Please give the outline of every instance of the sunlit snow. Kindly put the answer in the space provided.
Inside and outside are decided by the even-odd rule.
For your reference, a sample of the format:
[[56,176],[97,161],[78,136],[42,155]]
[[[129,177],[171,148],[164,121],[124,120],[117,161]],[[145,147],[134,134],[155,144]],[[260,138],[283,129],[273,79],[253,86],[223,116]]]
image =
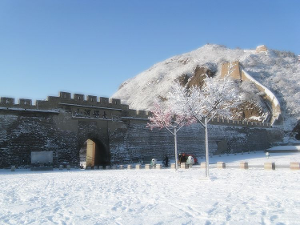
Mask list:
[[[180,169],[176,172],[170,169],[136,170],[80,170],[62,171],[56,170],[49,172],[33,172],[26,170],[17,170],[13,173],[9,170],[0,170],[0,224],[122,224],[126,225],[143,224],[299,224],[300,218],[300,193],[299,188],[300,172],[288,168],[289,162],[300,162],[300,153],[271,153],[269,159],[265,155],[264,151],[256,153],[218,156],[211,158],[210,180],[204,180],[204,170],[197,166],[191,169]],[[219,161],[225,162],[230,166],[234,165],[238,166],[241,161],[249,162],[250,170],[242,170],[238,168],[217,169],[214,163]],[[263,169],[263,162],[276,162],[278,166],[275,171],[268,171]]]

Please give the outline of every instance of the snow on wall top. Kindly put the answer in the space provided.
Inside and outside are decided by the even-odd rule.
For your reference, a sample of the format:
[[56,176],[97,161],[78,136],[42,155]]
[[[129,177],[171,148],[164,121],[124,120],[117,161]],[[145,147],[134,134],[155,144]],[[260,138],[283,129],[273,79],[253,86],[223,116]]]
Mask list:
[[262,89],[267,96],[270,101],[271,101],[273,106],[272,109],[272,117],[271,124],[273,124],[279,117],[281,113],[280,106],[280,104],[278,100],[274,94],[267,88],[263,85],[257,81],[250,75],[244,70],[242,68],[242,71],[247,78],[248,79],[254,83]]

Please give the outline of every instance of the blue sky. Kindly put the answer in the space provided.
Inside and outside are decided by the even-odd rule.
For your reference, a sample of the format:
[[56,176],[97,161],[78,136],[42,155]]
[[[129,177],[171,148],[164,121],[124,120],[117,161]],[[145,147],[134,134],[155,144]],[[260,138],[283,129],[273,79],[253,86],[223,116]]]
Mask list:
[[300,12],[300,0],[253,0],[249,1],[217,0],[204,1],[196,0],[42,0],[0,0],[0,97],[28,98],[35,100],[44,99],[49,95],[57,96],[59,91],[109,97],[116,91],[122,82],[149,68],[154,64],[173,56],[194,50],[208,43],[221,44],[231,48],[254,48],[258,45],[264,44],[271,49],[290,51],[300,55]]

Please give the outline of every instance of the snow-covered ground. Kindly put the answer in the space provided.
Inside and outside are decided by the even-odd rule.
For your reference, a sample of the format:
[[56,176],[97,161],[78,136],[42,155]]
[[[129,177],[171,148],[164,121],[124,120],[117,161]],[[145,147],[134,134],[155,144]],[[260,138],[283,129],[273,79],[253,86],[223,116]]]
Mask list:
[[[56,170],[48,172],[33,172],[26,170],[17,170],[13,173],[9,170],[0,170],[0,224],[127,224],[282,224],[299,224],[300,218],[300,171],[293,171],[287,168],[280,168],[273,171],[267,171],[260,168],[252,168],[248,170],[232,169],[210,169],[210,180],[204,180],[204,170],[197,166],[191,169],[174,171],[170,169],[154,170],[92,170],[86,171],[80,170],[62,171]],[[250,165],[258,165],[268,161],[274,162],[278,165],[287,165],[291,162],[300,162],[300,153],[284,153],[272,154],[268,160],[263,152],[250,153],[252,154],[215,156],[209,160],[213,163],[220,161],[238,165],[239,161],[248,161]]]

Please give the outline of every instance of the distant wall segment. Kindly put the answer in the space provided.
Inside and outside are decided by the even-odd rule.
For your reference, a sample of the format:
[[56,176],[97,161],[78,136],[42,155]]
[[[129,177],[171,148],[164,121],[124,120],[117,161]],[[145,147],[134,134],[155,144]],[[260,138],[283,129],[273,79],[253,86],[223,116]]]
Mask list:
[[[272,116],[270,122],[271,126],[272,125],[280,118],[281,112],[280,104],[278,100],[274,94],[266,87],[253,78],[245,69],[243,69],[238,60],[234,62],[227,62],[222,64],[221,75],[223,77],[228,74],[234,79],[242,81],[249,81],[255,84],[259,91],[263,92],[265,94],[264,97],[267,101],[271,103],[270,111],[271,111]],[[266,51],[266,50],[265,46],[259,46],[258,52],[262,51]]]

